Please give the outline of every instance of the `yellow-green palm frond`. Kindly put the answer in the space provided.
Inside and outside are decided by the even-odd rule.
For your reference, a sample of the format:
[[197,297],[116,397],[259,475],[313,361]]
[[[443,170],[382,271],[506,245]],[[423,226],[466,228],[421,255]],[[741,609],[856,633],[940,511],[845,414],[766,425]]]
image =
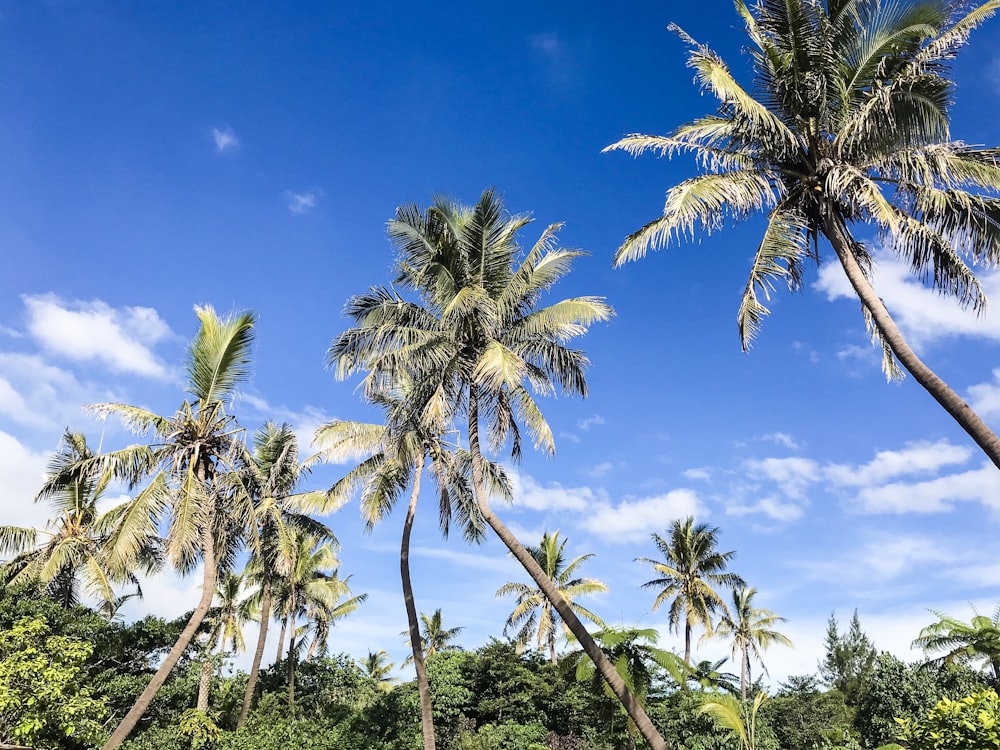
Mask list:
[[144,547],[157,537],[158,523],[165,515],[172,500],[172,492],[165,473],[160,472],[133,498],[108,510],[97,519],[94,526],[96,533],[106,536],[105,548],[111,564],[124,569],[133,569],[137,567]]
[[726,147],[736,134],[733,121],[723,117],[711,117],[697,120],[680,128],[671,136],[656,136],[640,134],[630,134],[603,149],[602,153],[618,150],[624,151],[635,157],[650,151],[658,156],[670,158],[679,153],[692,153],[700,167],[712,172],[752,169],[754,165],[753,155],[745,150]]
[[978,196],[959,190],[941,190],[915,186],[912,190],[912,212],[915,219],[925,224],[944,239],[954,250],[990,267],[1000,266],[1000,198]]
[[165,435],[173,428],[169,420],[144,408],[118,403],[99,403],[84,406],[84,410],[94,415],[99,419],[103,421],[112,416],[118,418],[125,427],[137,435],[144,436],[151,433],[160,436]]
[[39,533],[48,534],[33,528],[11,526],[7,526],[0,526],[0,555],[18,555],[37,546]]
[[1000,7],[1000,0],[991,0],[973,8],[965,15],[952,23],[948,29],[932,38],[913,58],[907,68],[907,72],[918,72],[941,61],[952,58],[958,50],[966,44],[970,34],[974,29],[994,15]]
[[898,231],[899,220],[896,208],[886,197],[878,184],[858,168],[849,164],[838,164],[829,170],[822,189],[827,195],[835,196],[838,203],[848,206],[889,231]]
[[254,337],[253,330],[256,320],[255,314],[248,312],[238,313],[222,318],[217,315],[212,306],[195,306],[195,311],[200,323],[199,329],[189,348],[187,370],[189,380],[188,389],[199,401],[208,404],[220,401],[231,395],[236,386],[250,375],[251,351]]
[[808,238],[808,222],[802,214],[794,209],[784,210],[778,206],[769,216],[768,225],[755,256],[737,314],[737,321],[744,351],[748,350],[770,311],[761,301],[760,296],[768,301],[778,279],[784,282],[794,290],[801,283],[801,262],[809,255]]

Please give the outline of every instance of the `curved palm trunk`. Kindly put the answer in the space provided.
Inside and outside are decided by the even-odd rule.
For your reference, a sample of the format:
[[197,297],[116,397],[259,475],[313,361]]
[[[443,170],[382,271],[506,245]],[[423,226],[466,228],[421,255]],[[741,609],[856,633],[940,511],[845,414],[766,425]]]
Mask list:
[[[187,647],[207,614],[215,594],[217,575],[213,533],[214,507],[203,523],[202,534],[202,541],[204,569],[201,598],[184,629],[147,686],[100,750],[115,750],[125,740],[141,718]],[[203,476],[198,478],[204,480]]]
[[880,334],[900,363],[927,392],[949,413],[962,428],[980,447],[991,461],[1000,469],[1000,439],[968,404],[937,375],[919,359],[908,344],[881,299],[864,274],[852,252],[845,231],[826,210],[823,216],[823,231],[831,243],[851,284],[863,305],[869,311]]
[[268,627],[270,618],[271,598],[270,582],[265,574],[261,592],[261,622],[253,660],[244,697],[243,705],[237,723],[237,730],[244,725],[248,717],[252,704],[266,642]]
[[403,528],[400,555],[400,568],[405,607],[407,616],[409,636],[416,676],[420,704],[421,724],[424,750],[436,750],[430,687],[423,655],[417,614],[413,594],[409,565],[410,537],[419,493],[424,462],[422,454],[415,468],[413,488]]
[[471,386],[469,396],[468,428],[469,448],[472,458],[473,486],[477,505],[484,519],[539,587],[578,641],[582,648],[624,708],[652,750],[667,750],[667,745],[642,707],[627,688],[623,680],[548,576],[534,558],[512,533],[492,511],[485,496],[485,486],[478,432],[478,395],[476,387]]

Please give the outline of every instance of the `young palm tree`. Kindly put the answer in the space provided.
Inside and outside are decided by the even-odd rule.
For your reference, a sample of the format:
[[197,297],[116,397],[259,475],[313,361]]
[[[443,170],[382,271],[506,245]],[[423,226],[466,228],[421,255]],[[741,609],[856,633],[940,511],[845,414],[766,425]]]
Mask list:
[[1000,606],[998,606],[990,617],[975,613],[971,621],[967,623],[939,612],[933,612],[940,620],[924,628],[912,645],[923,650],[925,655],[944,652],[941,656],[928,660],[933,663],[944,664],[973,664],[980,662],[988,664],[993,673],[994,686],[1000,686]]
[[790,0],[783,2],[735,0],[745,24],[755,76],[753,89],[742,88],[719,55],[672,27],[691,48],[688,61],[701,85],[721,102],[718,112],[678,127],[670,136],[631,135],[608,147],[637,155],[648,150],[669,157],[681,152],[694,154],[704,172],[669,189],[663,214],[628,237],[614,256],[616,266],[696,233],[720,229],[727,218],[742,219],[763,211],[767,222],[739,308],[738,323],[744,349],[748,348],[768,311],[763,302],[780,279],[794,289],[801,284],[805,261],[819,261],[820,237],[829,242],[858,297],[873,338],[881,343],[887,377],[898,375],[897,361],[942,405],[996,465],[1000,467],[1000,439],[961,398],[915,355],[871,283],[872,258],[868,246],[856,237],[858,226],[875,227],[881,245],[909,262],[915,275],[980,312],[987,302],[969,262],[995,266],[1000,257],[1000,149],[971,147],[950,137],[948,109],[954,87],[946,64],[966,43],[971,31],[1000,8],[1000,1],[992,0],[970,8],[964,0],[883,1],[879,0]]
[[[595,322],[610,319],[613,310],[599,297],[577,297],[539,307],[541,295],[567,273],[580,252],[555,247],[558,225],[550,226],[523,256],[516,235],[530,220],[525,216],[509,216],[492,190],[487,190],[471,209],[440,198],[425,213],[415,206],[401,207],[389,225],[389,237],[399,251],[397,283],[417,293],[419,302],[408,301],[391,289],[377,288],[350,301],[347,310],[357,325],[337,338],[327,356],[341,378],[362,370],[370,372],[366,383],[399,371],[417,372],[419,387],[431,394],[440,390],[453,405],[452,412],[465,412],[475,496],[483,518],[532,577],[621,700],[654,750],[666,748],[662,738],[586,629],[535,560],[489,506],[485,462],[480,439],[481,420],[485,424],[489,449],[495,453],[509,443],[514,460],[522,454],[520,423],[525,426],[538,448],[554,453],[554,437],[535,400],[537,394],[550,394],[558,388],[569,394],[586,395],[586,355],[566,345]],[[418,409],[430,399],[421,396],[413,401]]]
[[737,574],[722,572],[735,555],[733,551],[717,552],[718,528],[702,524],[695,525],[692,516],[683,521],[674,519],[669,528],[669,540],[654,533],[652,539],[663,556],[663,560],[640,557],[636,561],[651,565],[659,577],[644,583],[641,588],[654,588],[659,590],[653,604],[654,611],[669,600],[670,604],[668,619],[670,631],[679,632],[682,621],[685,641],[684,663],[691,666],[691,637],[694,626],[703,627],[709,635],[712,631],[712,615],[717,612],[726,612],[726,604],[713,586],[737,587],[746,585]]
[[[103,612],[112,613],[121,599],[115,592],[116,584],[132,584],[141,596],[136,576],[110,559],[105,548],[107,535],[99,532],[97,504],[111,479],[108,474],[101,474],[93,462],[95,455],[88,446],[84,435],[67,430],[62,437],[60,448],[50,460],[46,482],[36,498],[36,502],[47,500],[56,514],[44,529],[0,525],[0,554],[14,554],[13,558],[0,567],[0,575],[8,585],[38,580],[65,609],[79,603],[79,583],[97,602]],[[155,544],[151,542],[137,558],[142,572],[153,573],[160,563]]]
[[379,691],[387,693],[392,691],[394,683],[398,682],[397,678],[390,677],[394,666],[389,660],[389,655],[384,649],[376,652],[369,651],[367,658],[357,660],[357,664],[374,683]]
[[[511,595],[517,596],[517,603],[506,623],[503,631],[505,636],[515,630],[518,653],[537,635],[538,650],[548,649],[551,662],[557,664],[555,644],[560,617],[538,586],[533,587],[520,582],[508,582],[497,590],[496,597]],[[526,548],[552,581],[561,595],[578,615],[601,628],[606,626],[601,618],[575,601],[580,596],[607,591],[607,586],[597,579],[574,577],[579,567],[594,555],[588,554],[576,557],[567,564],[564,552],[568,539],[559,540],[559,530],[551,535],[545,531],[539,546]],[[563,630],[569,635],[569,629],[563,623]]]
[[[349,581],[351,576],[340,579],[336,570],[332,579],[326,585],[336,593],[332,601],[327,601],[315,598],[308,601],[305,609],[306,625],[302,632],[302,636],[309,635],[310,641],[306,657],[307,661],[326,655],[328,651],[328,640],[331,630],[338,621],[356,612],[369,596],[364,593],[354,596],[350,596]],[[344,596],[349,597],[342,602]]]
[[153,443],[133,446],[81,462],[81,470],[91,467],[137,486],[145,477],[152,477],[146,486],[132,499],[102,516],[102,527],[108,530],[108,553],[117,565],[131,569],[140,559],[150,540],[159,536],[160,523],[166,521],[165,556],[180,572],[190,571],[201,560],[203,568],[201,597],[186,625],[143,692],[104,745],[102,750],[115,750],[130,733],[193,638],[209,610],[215,592],[220,557],[217,543],[222,523],[239,525],[245,519],[218,513],[221,495],[217,477],[233,467],[242,449],[242,431],[226,410],[226,402],[249,373],[255,316],[248,312],[220,319],[211,307],[196,307],[200,327],[188,350],[187,389],[194,400],[185,401],[172,417],[159,416],[143,408],[121,404],[98,404],[89,408],[101,417],[117,416],[139,434],[153,433]]
[[207,713],[209,705],[209,697],[215,661],[212,656],[212,651],[217,648],[220,659],[243,652],[246,648],[242,630],[243,626],[254,618],[252,601],[242,596],[244,580],[241,576],[230,571],[225,571],[220,574],[213,606],[203,622],[208,625],[204,646],[205,653],[202,659],[199,689],[196,707],[200,712]]
[[750,670],[750,660],[751,654],[760,662],[765,675],[767,671],[763,663],[762,652],[771,645],[778,644],[793,647],[792,641],[775,629],[776,624],[787,621],[770,610],[754,607],[753,599],[757,592],[755,588],[743,586],[732,590],[732,609],[723,612],[714,632],[715,637],[732,637],[732,656],[734,661],[738,658],[741,666],[740,685],[741,698],[745,701],[747,697],[747,687],[751,683]]
[[[407,486],[411,486],[410,499],[403,525],[400,553],[400,571],[412,654],[407,663],[414,663],[420,702],[424,750],[436,748],[430,687],[421,647],[420,633],[409,567],[410,539],[425,465],[429,459],[439,490],[439,522],[443,534],[447,537],[453,515],[457,515],[468,541],[480,540],[483,525],[466,479],[468,454],[448,446],[444,438],[450,430],[447,401],[439,397],[433,399],[415,414],[410,400],[414,385],[413,379],[399,372],[376,387],[373,383],[368,390],[368,401],[384,410],[385,425],[336,420],[319,427],[315,440],[326,460],[334,461],[364,456],[363,460],[330,490],[339,497],[345,498],[360,492],[362,516],[369,532],[385,518]],[[502,470],[491,465],[491,475],[502,492],[509,496],[508,484]]]
[[295,532],[308,534],[317,539],[337,544],[334,534],[326,525],[312,518],[303,511],[318,511],[326,513],[336,509],[338,501],[331,493],[322,491],[296,492],[296,488],[308,469],[307,465],[299,460],[297,437],[291,427],[268,422],[254,433],[252,454],[245,457],[239,469],[229,477],[235,490],[235,497],[250,507],[245,511],[252,519],[247,536],[250,558],[247,567],[248,582],[257,589],[254,600],[261,614],[257,641],[237,727],[245,723],[252,705],[273,609],[273,583],[279,577],[290,572],[296,547]]
[[[425,613],[420,613],[421,629],[421,646],[420,651],[428,658],[440,652],[460,650],[460,646],[453,642],[465,628],[460,626],[448,629],[443,627],[442,616],[442,611],[439,607],[429,618]],[[412,657],[408,657],[403,663],[404,667],[413,661]]]

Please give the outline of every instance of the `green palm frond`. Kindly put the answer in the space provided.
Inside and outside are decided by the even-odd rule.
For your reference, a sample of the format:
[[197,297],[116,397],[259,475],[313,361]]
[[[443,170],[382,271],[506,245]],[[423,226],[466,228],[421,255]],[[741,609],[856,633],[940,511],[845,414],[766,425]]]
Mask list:
[[166,434],[170,428],[169,420],[144,408],[118,403],[100,403],[85,405],[84,410],[93,414],[102,421],[111,416],[118,418],[126,428],[138,435],[143,436],[151,434],[160,435]]
[[200,322],[199,330],[190,346],[187,365],[190,392],[201,402],[208,404],[223,400],[232,393],[237,385],[250,375],[251,350],[254,338],[253,329],[256,320],[255,314],[248,312],[234,314],[225,318],[219,318],[211,306],[205,305],[194,308]]

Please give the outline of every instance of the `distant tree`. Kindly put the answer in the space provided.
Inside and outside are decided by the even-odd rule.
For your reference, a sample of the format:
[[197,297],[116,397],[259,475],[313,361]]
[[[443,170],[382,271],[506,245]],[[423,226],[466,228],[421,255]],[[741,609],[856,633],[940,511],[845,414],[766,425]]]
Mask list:
[[732,655],[734,660],[739,660],[741,666],[740,687],[742,700],[746,700],[748,687],[751,682],[750,671],[750,659],[751,655],[760,663],[765,675],[767,671],[763,663],[762,654],[770,645],[777,644],[793,647],[792,641],[775,629],[776,624],[787,621],[770,610],[753,607],[753,599],[757,592],[755,588],[743,586],[732,591],[732,609],[722,612],[714,636],[732,638]]
[[1000,605],[990,618],[976,613],[969,624],[938,612],[933,612],[940,620],[924,628],[913,642],[913,646],[922,649],[926,655],[941,653],[937,658],[929,658],[930,663],[945,664],[974,665],[979,664],[988,665],[992,672],[992,679],[994,687],[1000,687]]
[[[496,597],[511,595],[517,596],[516,606],[506,622],[503,633],[516,632],[516,642],[520,651],[536,636],[539,651],[548,650],[550,661],[557,664],[556,649],[556,633],[561,622],[560,617],[540,587],[518,582],[507,582],[496,591]],[[574,577],[581,565],[591,558],[593,554],[580,555],[567,563],[564,551],[568,540],[559,538],[560,531],[550,534],[545,532],[538,547],[525,547],[551,580],[561,595],[569,604],[578,616],[593,623],[601,628],[605,627],[603,619],[576,601],[580,596],[607,591],[607,586],[597,579]],[[572,635],[563,622],[562,629],[567,636]]]
[[[421,629],[421,652],[428,658],[439,652],[460,650],[460,646],[453,642],[465,627],[444,628],[442,620],[442,611],[439,607],[429,618],[425,613],[420,613]],[[412,662],[412,656],[403,662],[404,666]]]
[[669,600],[668,624],[672,632],[683,630],[685,642],[684,663],[691,665],[691,644],[693,627],[703,627],[708,635],[712,633],[712,614],[726,610],[725,601],[713,587],[735,588],[746,584],[737,574],[723,572],[735,555],[735,551],[717,552],[719,528],[703,524],[695,525],[693,516],[682,520],[671,521],[667,540],[654,532],[652,539],[662,555],[662,560],[640,557],[635,560],[652,566],[658,577],[642,584],[642,588],[659,589],[653,604],[654,611]]
[[825,641],[826,654],[820,665],[820,673],[826,684],[840,691],[849,705],[853,706],[857,705],[873,672],[877,653],[872,642],[862,630],[857,610],[855,610],[847,634],[840,634],[835,614],[830,614]]
[[703,690],[709,690],[725,692],[736,695],[740,693],[740,677],[734,674],[721,671],[723,665],[729,659],[725,657],[714,662],[704,659],[686,670],[687,684],[695,686]]
[[[815,748],[854,747],[858,746],[858,733],[854,726],[855,712],[845,703],[843,694],[836,689],[821,691],[819,680],[814,675],[790,676],[786,682],[781,684],[778,693],[764,704],[762,712],[775,733],[779,746],[784,750],[815,750]],[[877,747],[866,743],[863,747]]]
[[394,683],[399,680],[390,676],[394,666],[389,660],[389,654],[384,649],[376,652],[369,651],[366,659],[358,660],[358,664],[366,674],[376,685],[381,692],[391,692]]

